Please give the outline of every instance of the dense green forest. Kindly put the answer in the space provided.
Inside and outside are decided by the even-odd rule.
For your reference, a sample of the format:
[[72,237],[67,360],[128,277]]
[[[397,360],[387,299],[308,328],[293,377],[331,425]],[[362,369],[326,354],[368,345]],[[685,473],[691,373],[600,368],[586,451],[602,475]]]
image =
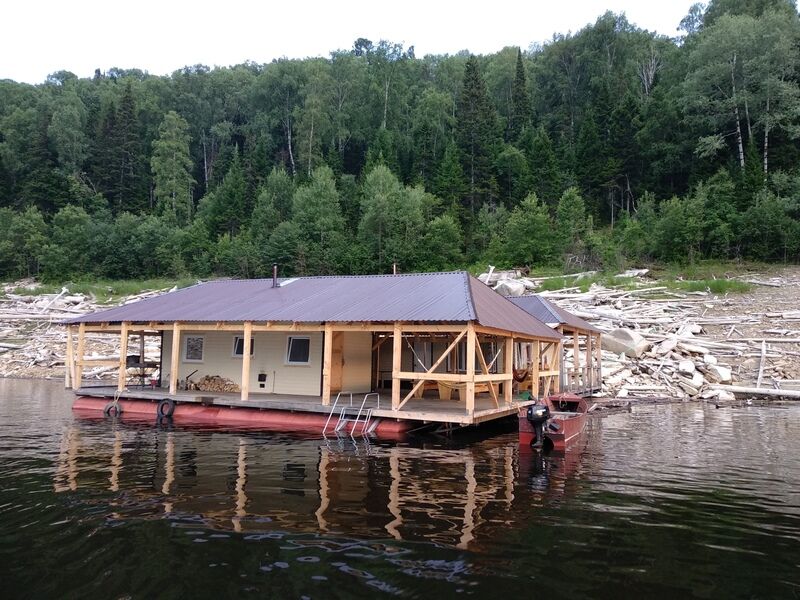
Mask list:
[[458,268],[479,264],[613,268],[641,261],[690,261],[702,258],[796,261],[800,255],[800,22],[795,4],[787,0],[712,0],[708,6],[693,5],[674,39],[641,30],[621,15],[606,13],[585,28],[524,50],[508,47],[492,55],[415,56],[414,48],[386,41],[356,40],[352,49],[332,52],[330,57],[243,64],[227,68],[186,67],[168,76],[154,76],[135,69],[97,70],[91,79],[56,71],[38,86],[0,80],[0,277],[38,275],[51,280],[193,275],[264,276],[277,261],[283,275],[382,272]]

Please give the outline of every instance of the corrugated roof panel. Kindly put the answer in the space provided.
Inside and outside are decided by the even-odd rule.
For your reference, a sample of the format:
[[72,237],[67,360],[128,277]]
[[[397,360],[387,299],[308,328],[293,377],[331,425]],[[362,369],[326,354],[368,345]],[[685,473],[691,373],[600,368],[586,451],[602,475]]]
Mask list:
[[475,278],[470,276],[469,281],[473,300],[480,324],[489,327],[526,334],[537,338],[560,339],[562,336],[533,316]]
[[281,321],[304,322],[339,321],[466,321],[475,319],[464,272],[445,273],[298,278],[284,286],[274,288],[271,280],[223,280],[211,281],[153,298],[79,317],[67,322],[172,321]]
[[524,296],[509,298],[510,301],[543,322],[548,323],[560,324],[579,329],[600,333],[601,331],[585,320],[569,312],[544,297],[537,295]]
[[557,325],[562,323],[562,318],[551,306],[549,302],[544,301],[540,296],[534,295],[527,295],[529,296],[511,297],[508,298],[510,301],[541,321],[548,324]]
[[134,303],[78,317],[66,323],[139,322],[217,322],[267,321],[308,323],[325,322],[458,322],[477,321],[482,325],[535,336],[556,339],[560,336],[501,296],[464,272],[390,275],[311,277],[300,277],[275,288],[271,279],[257,280],[221,280],[208,282]]

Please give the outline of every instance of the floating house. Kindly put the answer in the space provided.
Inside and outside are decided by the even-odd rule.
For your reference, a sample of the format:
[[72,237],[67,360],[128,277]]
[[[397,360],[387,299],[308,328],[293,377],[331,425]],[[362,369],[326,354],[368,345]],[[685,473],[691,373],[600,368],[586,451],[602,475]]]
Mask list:
[[[120,411],[160,414],[165,401],[170,414],[224,422],[272,422],[326,431],[350,421],[349,429],[374,429],[380,423],[438,422],[467,426],[511,415],[532,402],[514,394],[514,347],[543,359],[529,373],[531,389],[559,391],[562,334],[464,272],[390,275],[310,277],[287,279],[211,281],[127,305],[85,315],[68,321],[67,383],[80,397],[74,407],[87,410],[107,407],[110,400]],[[95,360],[84,355],[88,334],[119,334],[122,348],[118,359]],[[118,385],[94,387],[82,384],[84,368],[100,364],[118,368]],[[162,353],[156,366],[146,362],[142,351],[131,350],[130,336],[138,336],[140,349],[146,336],[158,336]],[[232,383],[232,390],[193,389],[193,383],[212,376]],[[129,379],[130,373],[157,366],[158,379]]]
[[[562,355],[559,365],[560,391],[569,392],[582,396],[587,396],[600,390],[602,385],[601,372],[601,331],[583,319],[559,307],[542,296],[535,295],[508,298],[511,302],[564,336],[561,346]],[[538,395],[537,390],[534,389],[533,394]]]

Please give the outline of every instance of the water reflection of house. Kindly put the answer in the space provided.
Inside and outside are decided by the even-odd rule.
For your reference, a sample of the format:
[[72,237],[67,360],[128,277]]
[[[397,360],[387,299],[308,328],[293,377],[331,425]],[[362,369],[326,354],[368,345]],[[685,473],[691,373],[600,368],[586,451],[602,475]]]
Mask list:
[[[457,449],[371,446],[351,439],[328,444],[315,440],[294,440],[290,443],[266,443],[261,436],[173,431],[147,435],[134,428],[120,428],[100,445],[94,436],[86,436],[93,442],[82,442],[80,426],[66,429],[54,477],[54,488],[58,493],[90,489],[92,501],[107,501],[118,518],[162,518],[167,516],[240,532],[340,533],[368,538],[434,541],[451,546],[477,548],[482,536],[492,536],[497,526],[510,520],[509,511],[530,510],[531,499],[527,490],[519,500],[517,477],[522,473],[527,480],[532,467],[527,464],[531,457],[520,455],[516,439],[500,445],[491,441]],[[550,491],[540,488],[537,493],[560,493],[556,482]],[[101,498],[99,490],[112,494]]]

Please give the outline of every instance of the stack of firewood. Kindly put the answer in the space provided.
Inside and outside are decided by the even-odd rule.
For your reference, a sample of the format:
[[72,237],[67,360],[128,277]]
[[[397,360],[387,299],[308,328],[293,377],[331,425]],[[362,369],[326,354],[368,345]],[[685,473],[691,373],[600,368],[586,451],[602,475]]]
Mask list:
[[241,392],[240,386],[229,379],[218,375],[206,375],[197,381],[188,383],[188,389],[197,391],[220,392]]

